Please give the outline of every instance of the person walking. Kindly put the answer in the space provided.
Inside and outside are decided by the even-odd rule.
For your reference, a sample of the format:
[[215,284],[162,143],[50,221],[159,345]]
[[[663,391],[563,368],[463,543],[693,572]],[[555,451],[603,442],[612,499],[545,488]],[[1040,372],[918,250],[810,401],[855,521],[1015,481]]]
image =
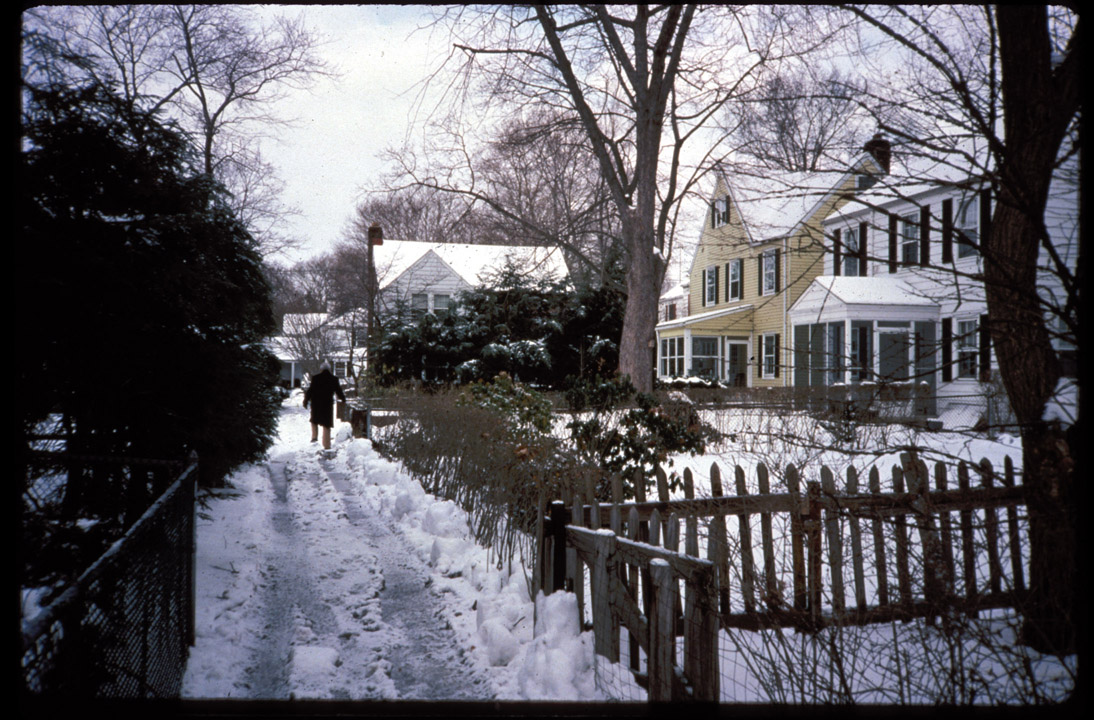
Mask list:
[[333,399],[336,394],[344,403],[346,399],[338,379],[330,371],[330,365],[325,360],[320,366],[320,372],[314,376],[304,394],[303,405],[306,409],[311,404],[310,420],[312,433],[311,442],[316,442],[318,438],[318,427],[323,426],[323,448],[327,450],[331,449],[331,429],[333,425]]

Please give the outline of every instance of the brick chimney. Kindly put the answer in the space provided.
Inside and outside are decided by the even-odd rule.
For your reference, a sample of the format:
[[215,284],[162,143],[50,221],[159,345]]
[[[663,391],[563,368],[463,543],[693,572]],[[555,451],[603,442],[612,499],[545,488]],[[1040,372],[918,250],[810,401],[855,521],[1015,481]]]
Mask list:
[[889,141],[883,137],[880,133],[876,133],[864,146],[864,150],[872,155],[878,163],[885,174],[890,173],[891,153],[891,145]]

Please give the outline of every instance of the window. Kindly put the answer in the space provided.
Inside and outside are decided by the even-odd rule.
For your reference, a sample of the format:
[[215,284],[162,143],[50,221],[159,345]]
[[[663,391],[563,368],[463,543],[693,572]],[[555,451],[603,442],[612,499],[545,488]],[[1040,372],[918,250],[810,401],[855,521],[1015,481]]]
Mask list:
[[728,224],[730,219],[730,206],[729,197],[727,196],[714,200],[711,204],[711,227],[717,228]]
[[708,267],[704,272],[704,307],[717,304],[718,286],[718,270],[717,266]]
[[662,339],[661,344],[661,375],[664,377],[676,377],[683,374],[684,352],[684,337],[669,338]]
[[428,295],[424,293],[416,293],[411,295],[411,302],[410,309],[412,315],[417,316],[425,313],[429,311]]
[[664,315],[663,320],[667,321],[676,320],[676,306],[674,302],[666,305],[664,309]]
[[762,286],[762,295],[769,295],[778,292],[778,251],[770,251],[765,253],[761,256]]
[[779,333],[766,333],[761,338],[761,377],[766,378],[779,378]]
[[976,320],[958,321],[957,326],[958,333],[956,338],[957,352],[958,378],[969,379],[976,379],[978,375],[978,358],[979,354],[978,335],[978,324]]
[[957,232],[957,251],[958,258],[970,257],[978,254],[979,242],[979,198],[975,195],[966,199],[960,204],[955,221],[955,228]]
[[718,347],[718,337],[692,337],[692,353],[690,375],[700,377],[715,379],[719,360]]
[[348,375],[349,362],[345,360],[335,360],[333,364],[334,375],[339,378],[346,378]]
[[908,266],[917,264],[919,259],[919,227],[915,214],[908,214],[901,217],[901,260],[903,264]]
[[873,321],[851,321],[851,382],[859,382],[870,379],[873,373]]
[[853,277],[859,275],[859,233],[857,228],[846,228],[843,232],[843,244],[842,273],[844,276]]
[[437,294],[433,296],[434,312],[439,315],[449,312],[454,306],[454,300],[449,294]]
[[739,259],[730,261],[728,265],[728,300],[740,300],[743,296],[743,280],[742,276],[743,266],[743,261]]

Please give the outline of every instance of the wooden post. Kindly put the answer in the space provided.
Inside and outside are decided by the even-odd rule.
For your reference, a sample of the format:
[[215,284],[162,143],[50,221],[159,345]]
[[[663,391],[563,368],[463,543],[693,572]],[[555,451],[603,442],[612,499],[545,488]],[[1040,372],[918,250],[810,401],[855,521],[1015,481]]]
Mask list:
[[[710,533],[708,539],[708,555],[715,566],[715,574],[720,610],[723,615],[728,615],[730,611],[730,589],[731,579],[729,573],[727,531],[725,517],[719,514],[712,518],[710,525]],[[711,492],[713,497],[723,497],[723,492],[720,470],[716,463],[712,463],[710,471],[711,481]]]
[[648,671],[649,683],[649,701],[654,702],[668,702],[672,699],[672,691],[675,662],[675,608],[679,601],[677,585],[672,570],[667,561],[656,558],[649,563],[653,586],[653,595],[649,612],[650,626]]
[[[781,595],[778,585],[777,570],[775,565],[773,539],[773,531],[771,513],[766,512],[761,514],[761,531],[764,562],[765,584],[765,601],[769,608],[779,608],[785,602]],[[769,479],[766,467],[761,464],[757,468],[758,489],[759,495],[766,495],[770,493]]]
[[[941,603],[945,588],[941,543],[936,532],[929,497],[929,478],[926,465],[911,453],[901,453],[901,459],[909,485],[909,491],[920,496],[913,502],[913,507],[916,511],[916,525],[919,533],[922,550],[924,594],[927,601],[937,606]],[[933,623],[933,616],[930,616],[927,623]]]
[[[944,569],[945,593],[948,597],[954,594],[955,570],[953,551],[953,530],[951,517],[949,512],[939,512],[940,539]],[[945,463],[938,461],[935,466],[935,488],[939,491],[947,491],[947,471]]]
[[617,539],[614,534],[607,530],[599,530],[595,542],[596,553],[592,581],[594,637],[594,648],[596,653],[616,664],[619,660],[619,625],[612,608],[614,590],[615,558]]
[[[1002,572],[998,549],[998,517],[994,508],[985,508],[983,512],[989,565],[989,589],[992,594],[997,594],[1001,592],[1002,580]],[[982,486],[990,489],[994,483],[994,470],[992,464],[987,458],[983,458],[979,464]]]
[[[908,549],[907,528],[907,520],[903,512],[898,510],[894,520],[897,571],[900,602],[907,609],[911,608],[912,598]],[[892,480],[894,492],[901,494],[905,492],[904,476],[901,468],[894,465],[892,469]]]
[[[1016,506],[1010,505],[1007,509],[1007,517],[1009,544],[1009,550],[1012,572],[1012,588],[1020,593],[1025,592],[1024,574],[1022,560],[1022,545],[1019,530],[1018,512]],[[1004,473],[1002,482],[1005,487],[1011,488],[1015,487],[1015,474],[1013,460],[1007,454],[1004,459]]]
[[822,575],[823,560],[822,555],[821,516],[821,492],[820,483],[810,480],[807,484],[808,510],[806,519],[803,524],[807,540],[809,609],[810,615],[815,627],[819,624],[821,617],[822,595],[823,586]]
[[[576,549],[567,547],[567,567],[570,585],[576,596],[580,617],[583,625],[585,616],[584,579],[584,570],[582,560]],[[571,513],[571,524],[578,526],[583,526],[583,507],[580,494],[574,492],[573,509]]]
[[546,580],[548,551],[545,525],[547,524],[545,501],[544,494],[540,492],[537,498],[536,546],[537,550],[535,558],[537,566],[533,574],[533,597],[538,596],[539,592],[544,590]]
[[563,502],[555,501],[551,507],[551,519],[553,552],[552,565],[552,582],[549,592],[564,589],[566,577],[566,562],[567,558],[566,547],[566,526],[569,521],[568,512]]
[[[698,521],[695,515],[689,513],[685,521],[686,525],[685,553],[694,557],[699,557],[698,542]],[[684,486],[685,498],[690,500],[694,498],[694,484],[693,475],[689,467],[684,469]]]
[[[890,602],[888,587],[886,548],[883,530],[883,519],[881,513],[876,511],[871,522],[877,578],[877,593],[879,606],[887,606]],[[876,496],[880,494],[880,473],[876,466],[871,468],[868,481],[870,493]]]
[[[962,536],[962,561],[966,600],[972,606],[976,601],[978,592],[977,588],[975,551],[974,546],[973,513],[972,509],[963,509],[958,512]],[[958,486],[960,491],[968,490],[970,486],[969,471],[966,463],[962,460],[958,466]],[[970,615],[975,616],[979,614],[975,609],[970,609]]]
[[[749,515],[748,513],[737,514],[741,560],[741,580],[743,599],[746,612],[751,613],[756,610],[755,595],[755,573]],[[743,469],[739,466],[735,466],[735,488],[738,496],[747,496],[748,492]],[[728,591],[727,594],[727,605],[725,611],[728,615]],[[722,533],[726,532],[723,524]]]
[[[850,536],[854,583],[856,610],[861,615],[867,608],[864,573],[864,564],[860,522],[859,517],[852,513],[849,517],[849,532]],[[846,470],[846,492],[850,495],[857,495],[859,490],[857,472],[853,466],[848,466]]]
[[[621,575],[624,571],[627,575],[624,577],[626,593],[634,600],[636,606],[642,607],[639,603],[639,589],[638,570],[635,565],[628,565],[625,569],[621,569]],[[630,669],[636,672],[640,670],[640,648],[638,637],[628,631]],[[629,540],[637,541],[638,533],[638,510],[631,505],[627,526],[627,535]]]
[[[798,511],[790,513],[794,596],[794,609],[799,610],[806,610],[808,603],[808,593],[806,576],[804,544],[804,519],[809,512],[807,503],[803,500],[800,490],[800,482],[797,469],[790,463],[786,469],[786,481],[789,493],[794,497]],[[758,469],[763,467],[762,463]]]
[[[845,596],[842,570],[843,554],[840,533],[840,521],[837,509],[827,509],[824,511],[832,589],[832,603],[834,615],[842,615],[845,609]],[[822,490],[830,497],[835,495],[835,486],[833,472],[826,466],[821,466],[821,479]]]
[[685,674],[693,688],[695,701],[716,702],[718,698],[718,686],[719,680],[717,646],[717,633],[719,627],[716,596],[714,591],[713,568],[710,572],[697,573],[686,583],[685,598]]

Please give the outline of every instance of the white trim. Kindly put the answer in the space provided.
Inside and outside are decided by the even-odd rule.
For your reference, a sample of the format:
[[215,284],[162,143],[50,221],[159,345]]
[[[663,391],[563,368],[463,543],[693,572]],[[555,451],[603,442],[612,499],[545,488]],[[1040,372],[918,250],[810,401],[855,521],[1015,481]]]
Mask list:
[[753,309],[753,304],[749,304],[730,308],[726,308],[688,316],[672,321],[668,321],[660,323],[654,327],[656,331],[685,328],[696,323],[708,320],[730,315]]

